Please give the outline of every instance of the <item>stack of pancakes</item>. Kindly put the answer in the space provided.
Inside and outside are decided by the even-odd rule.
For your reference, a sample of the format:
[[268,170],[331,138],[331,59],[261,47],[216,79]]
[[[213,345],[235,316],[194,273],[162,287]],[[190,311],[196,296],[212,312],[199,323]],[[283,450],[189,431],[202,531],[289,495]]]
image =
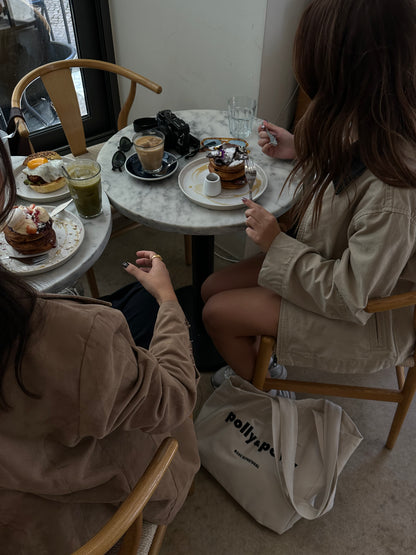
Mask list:
[[220,177],[222,187],[228,189],[234,189],[242,187],[245,183],[245,161],[248,157],[246,149],[242,147],[229,143],[223,143],[223,144],[208,152],[209,163],[208,167],[209,171],[218,174]]
[[[53,222],[44,208],[42,213],[47,215],[41,218],[46,221],[39,221],[39,207],[32,205],[29,207],[19,206],[14,209],[8,222],[3,231],[7,242],[18,252],[26,255],[43,253],[51,249],[56,246],[56,234],[52,227]],[[17,210],[20,214],[12,214]]]

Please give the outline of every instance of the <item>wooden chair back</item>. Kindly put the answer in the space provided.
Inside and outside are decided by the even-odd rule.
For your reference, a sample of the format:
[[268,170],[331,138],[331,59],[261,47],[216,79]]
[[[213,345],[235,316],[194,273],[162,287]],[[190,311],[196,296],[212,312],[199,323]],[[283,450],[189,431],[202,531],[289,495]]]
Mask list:
[[[133,490],[114,515],[96,535],[85,544],[73,553],[73,555],[105,555],[122,537],[123,539],[118,555],[136,555],[140,549],[139,553],[145,553],[140,547],[143,522],[143,510],[166,472],[178,448],[178,443],[176,439],[168,437],[161,444],[143,475]],[[157,554],[160,548],[166,528],[167,527],[159,524],[150,549],[147,553]]]
[[[252,381],[253,385],[262,390],[268,390],[273,389],[291,391],[298,393],[334,396],[392,402],[397,404],[396,410],[386,444],[387,448],[392,449],[396,441],[410,405],[416,390],[416,367],[415,356],[406,362],[408,369],[406,374],[405,366],[396,366],[397,388],[363,387],[359,386],[317,382],[309,382],[289,379],[285,380],[279,379],[274,379],[267,377],[269,362],[275,347],[275,338],[270,336],[262,336],[254,374]],[[411,292],[380,299],[370,300],[365,310],[370,313],[381,312],[415,305],[414,318],[414,327],[416,331],[416,292]],[[372,377],[377,380],[377,373]]]
[[[20,108],[23,94],[27,86],[37,78],[40,77],[49,95],[60,120],[73,156],[77,156],[87,152],[85,136],[78,99],[71,74],[71,68],[91,68],[110,72],[131,80],[129,94],[120,111],[117,124],[118,130],[126,126],[128,115],[135,97],[137,84],[142,86],[158,94],[162,92],[162,87],[158,84],[141,75],[115,64],[99,60],[87,59],[74,59],[51,62],[36,68],[28,73],[17,83],[12,94],[11,107]],[[23,119],[16,115],[15,122],[18,133],[22,136],[29,138],[29,132]]]

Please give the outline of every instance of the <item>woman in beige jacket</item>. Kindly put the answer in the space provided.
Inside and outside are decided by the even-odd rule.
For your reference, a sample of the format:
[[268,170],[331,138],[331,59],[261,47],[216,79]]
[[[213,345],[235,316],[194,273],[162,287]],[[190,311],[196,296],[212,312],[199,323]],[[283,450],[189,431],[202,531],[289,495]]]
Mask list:
[[[138,251],[137,265],[127,264],[127,269],[158,301],[159,307],[152,341],[148,350],[136,347],[124,316],[107,303],[85,298],[38,294],[0,266],[0,386],[0,552],[4,555],[57,555],[70,553],[95,534],[132,490],[163,439],[170,434],[178,438],[179,448],[167,473],[146,508],[145,518],[155,523],[169,523],[185,500],[194,475],[200,466],[191,416],[196,397],[197,379],[185,317],[178,303],[165,264],[151,251]],[[14,202],[16,192],[10,162],[0,141],[0,224],[4,223]]]
[[[294,135],[276,126],[264,123],[277,140],[277,146],[272,145],[265,130],[259,128],[259,144],[267,156],[296,160],[290,178],[298,183],[296,201],[288,217],[289,225],[285,228],[259,204],[245,199],[247,234],[264,253],[209,276],[202,289],[205,325],[217,348],[233,371],[248,379],[252,377],[257,346],[256,337],[265,334],[277,336],[276,357],[281,364],[296,365],[336,372],[369,372],[400,363],[413,351],[415,342],[410,308],[372,316],[364,311],[368,299],[413,290],[416,282],[416,51],[415,47],[416,5],[413,0],[378,0],[370,3],[359,0],[312,0],[301,19],[295,40],[294,65],[297,80],[311,99],[307,111],[296,127]],[[214,385],[221,383],[227,369],[221,369],[214,377]]]

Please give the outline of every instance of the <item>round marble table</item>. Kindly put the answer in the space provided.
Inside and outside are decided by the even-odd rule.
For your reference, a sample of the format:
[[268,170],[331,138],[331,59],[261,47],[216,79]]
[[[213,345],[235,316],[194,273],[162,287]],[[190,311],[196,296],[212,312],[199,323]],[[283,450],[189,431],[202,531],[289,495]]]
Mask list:
[[[101,215],[91,220],[81,219],[84,226],[85,234],[84,239],[78,251],[66,262],[60,266],[47,272],[26,277],[24,280],[37,290],[43,292],[56,293],[74,285],[79,278],[89,270],[101,255],[108,242],[111,232],[112,225],[111,212],[111,207],[107,197],[104,193],[103,198],[103,211]],[[13,168],[20,166],[24,157],[12,156]],[[73,203],[66,210],[70,211],[77,215],[76,209]],[[49,202],[46,204],[56,206],[65,201],[63,200],[55,202]],[[28,205],[29,201],[22,200],[21,204]]]
[[[243,202],[240,209],[223,211],[207,209],[194,203],[183,194],[178,185],[178,176],[180,171],[190,160],[180,159],[178,170],[169,178],[149,183],[132,177],[124,170],[120,172],[112,170],[111,160],[113,155],[117,150],[120,136],[132,137],[134,133],[132,124],[117,133],[105,143],[99,153],[97,160],[101,164],[103,187],[115,208],[130,219],[160,230],[177,232],[192,235],[219,235],[238,230],[245,226],[244,207]],[[264,169],[268,177],[268,187],[257,202],[277,216],[285,212],[292,202],[292,193],[288,188],[279,196],[284,182],[291,168],[291,163],[273,159],[263,154],[257,143],[257,121],[248,140],[251,158]],[[192,135],[201,140],[207,137],[229,137],[228,120],[226,112],[214,110],[183,110],[174,113],[189,124]],[[134,148],[127,155],[134,153]]]
[[[130,125],[117,133],[104,144],[96,160],[101,164],[103,187],[112,203],[117,210],[130,219],[151,227],[168,232],[177,232],[192,235],[192,260],[193,288],[192,297],[188,300],[179,292],[179,298],[194,328],[199,331],[193,337],[195,358],[200,369],[214,370],[223,361],[207,362],[206,349],[200,357],[196,344],[201,333],[203,337],[203,328],[201,319],[202,307],[200,288],[204,280],[213,270],[215,236],[245,228],[244,204],[241,202],[241,209],[227,210],[213,210],[197,205],[184,195],[178,184],[178,176],[181,170],[190,160],[181,159],[178,163],[178,169],[171,177],[158,181],[149,182],[137,179],[129,175],[126,171],[113,171],[111,162],[113,154],[117,151],[120,137],[126,136],[131,139],[134,133],[133,126]],[[283,189],[283,185],[292,165],[288,162],[275,160],[263,154],[257,143],[257,128],[261,120],[256,120],[252,133],[248,140],[251,158],[264,170],[268,177],[268,186],[257,202],[276,216],[282,215],[290,206],[293,198],[293,190],[289,188]],[[209,137],[230,137],[226,112],[215,110],[183,110],[174,113],[189,124],[191,134],[200,140]],[[132,148],[127,157],[135,152]]]

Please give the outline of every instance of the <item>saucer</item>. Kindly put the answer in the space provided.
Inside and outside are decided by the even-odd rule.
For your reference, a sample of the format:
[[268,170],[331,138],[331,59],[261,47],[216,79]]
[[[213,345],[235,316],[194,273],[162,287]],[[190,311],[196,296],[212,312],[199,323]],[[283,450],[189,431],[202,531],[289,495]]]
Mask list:
[[[162,175],[158,174],[152,174],[142,169],[141,163],[136,153],[127,158],[125,165],[125,168],[128,174],[137,179],[148,181],[156,181],[168,178],[174,174],[178,167],[178,163],[173,163],[169,168],[166,173]],[[176,157],[169,152],[165,151],[163,156],[161,173],[163,172],[168,164],[175,161]]]

